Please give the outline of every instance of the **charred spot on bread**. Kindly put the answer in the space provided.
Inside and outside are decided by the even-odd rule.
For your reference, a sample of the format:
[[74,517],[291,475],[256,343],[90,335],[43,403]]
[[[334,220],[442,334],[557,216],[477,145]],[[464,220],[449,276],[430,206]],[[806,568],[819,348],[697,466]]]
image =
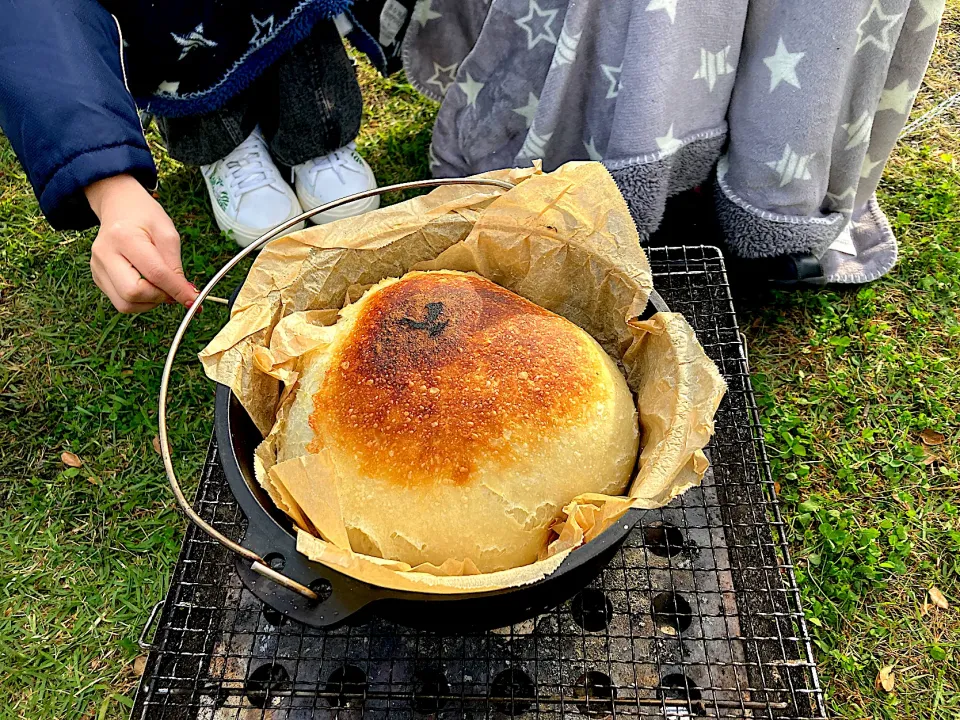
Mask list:
[[510,461],[525,449],[573,424],[584,422],[597,403],[608,399],[609,387],[598,379],[605,370],[580,330],[564,319],[478,276],[442,273],[412,274],[371,294],[360,308],[350,333],[333,351],[326,375],[314,396],[310,424],[317,438],[335,438],[343,447],[353,447],[360,471],[406,485],[445,482],[470,484],[477,462]]

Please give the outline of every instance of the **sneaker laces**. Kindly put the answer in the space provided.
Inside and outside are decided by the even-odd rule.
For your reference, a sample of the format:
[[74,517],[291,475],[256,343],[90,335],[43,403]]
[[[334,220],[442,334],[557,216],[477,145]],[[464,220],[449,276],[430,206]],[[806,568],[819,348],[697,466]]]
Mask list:
[[356,144],[352,142],[347,145],[324,156],[315,158],[300,165],[306,173],[308,182],[311,186],[316,184],[318,174],[322,171],[332,170],[341,183],[345,183],[344,171],[352,172],[363,175],[363,169],[358,163],[352,162],[351,154],[356,148]]
[[240,195],[268,186],[274,183],[276,179],[271,160],[265,158],[265,151],[260,142],[252,136],[239,146],[223,162],[231,189]]

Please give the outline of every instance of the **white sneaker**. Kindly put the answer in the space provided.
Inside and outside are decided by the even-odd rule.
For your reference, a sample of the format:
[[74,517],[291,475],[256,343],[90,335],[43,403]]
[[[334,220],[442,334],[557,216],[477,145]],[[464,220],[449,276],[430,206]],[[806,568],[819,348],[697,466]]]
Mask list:
[[[250,136],[226,157],[209,165],[200,166],[210,196],[215,219],[221,230],[231,232],[232,236],[241,247],[246,247],[270,229],[302,212],[296,193],[281,177],[258,130],[254,130]],[[291,232],[304,228],[302,222],[286,231]]]
[[[297,196],[304,210],[314,208],[351,194],[378,187],[370,166],[357,152],[355,143],[351,143],[325,156],[312,159],[293,168]],[[310,221],[316,224],[322,224],[348,217],[356,216],[379,207],[380,199],[376,195],[366,199],[356,201],[312,217]]]

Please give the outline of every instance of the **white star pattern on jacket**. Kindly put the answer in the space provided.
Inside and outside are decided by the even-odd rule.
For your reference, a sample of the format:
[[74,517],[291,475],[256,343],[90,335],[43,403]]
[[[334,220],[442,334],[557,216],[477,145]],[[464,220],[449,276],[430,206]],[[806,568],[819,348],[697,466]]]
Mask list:
[[157,89],[157,94],[173,95],[177,94],[179,86],[179,81],[165,81],[160,83]]
[[458,87],[463,91],[466,96],[468,106],[475,106],[478,95],[483,88],[485,84],[473,79],[469,72],[466,72],[466,81],[457,83]]
[[769,92],[773,92],[782,81],[799,89],[802,88],[796,72],[797,65],[805,55],[804,51],[792,53],[787,50],[782,37],[780,37],[774,55],[764,58],[763,62],[767,66],[771,73]]
[[[558,13],[557,9],[542,10],[535,0],[529,0],[529,7],[527,15],[519,19],[515,20],[515,24],[526,32],[528,49],[532,49],[542,40],[554,45],[557,45],[557,38],[552,28],[552,23]],[[535,33],[532,23],[543,21]]]
[[440,94],[444,96],[450,86],[455,82],[455,77],[458,66],[458,63],[454,63],[448,66],[442,66],[434,61],[434,73],[431,77],[427,79],[426,83],[437,85],[440,89]]
[[551,64],[551,68],[572,64],[576,59],[577,53],[577,49],[582,33],[578,33],[574,35],[569,34],[565,26],[561,31],[558,44]]
[[723,75],[732,74],[735,68],[729,64],[728,59],[731,46],[727,45],[725,48],[717,52],[711,52],[702,47],[700,51],[700,67],[692,79],[703,79],[707,84],[710,92],[712,92],[715,86],[718,77]]
[[416,4],[413,11],[412,20],[418,22],[422,28],[431,20],[441,18],[442,14],[433,10],[431,6],[433,0],[420,0]]
[[936,24],[940,18],[945,8],[945,0],[919,0],[919,4],[925,14],[921,21],[914,29],[915,32],[920,32]]
[[661,137],[656,137],[655,140],[661,152],[661,157],[666,157],[675,153],[683,146],[683,142],[674,136],[674,125],[672,122],[666,135]]
[[171,35],[175,42],[183,48],[178,60],[183,60],[192,50],[198,48],[208,48],[217,46],[217,43],[208,39],[203,36],[203,24],[201,23],[191,32],[181,36],[171,32]]
[[251,14],[251,18],[255,31],[253,36],[249,42],[250,45],[258,46],[266,42],[273,33],[274,16],[272,15],[261,21]]
[[589,159],[593,161],[602,161],[602,155],[596,148],[595,143],[593,138],[591,137],[588,142],[583,142],[584,148],[586,149]]
[[860,177],[862,179],[869,178],[876,166],[880,165],[882,161],[873,161],[868,152],[865,156],[863,164],[861,168]]
[[525,141],[518,154],[518,157],[531,158],[541,158],[545,155],[546,147],[553,133],[539,134],[531,127],[527,134]]
[[869,141],[870,134],[872,130],[873,122],[873,117],[870,113],[864,112],[854,121],[840,125],[847,132],[848,141],[844,149],[847,150],[851,149]]
[[793,151],[789,144],[786,144],[779,160],[765,163],[765,165],[776,171],[780,179],[779,187],[783,187],[796,180],[800,179],[807,180],[813,178],[807,166],[809,162],[816,154],[800,155]]
[[[846,189],[841,193],[838,194],[827,192],[826,197],[831,201],[832,205],[831,210],[838,212],[848,212],[852,210],[856,194],[856,189],[854,185]],[[848,197],[850,201],[849,204],[845,202]]]
[[678,0],[650,0],[649,4],[645,8],[647,12],[653,12],[659,10],[664,10],[669,17],[672,25],[674,23],[675,19]]
[[620,79],[619,77],[622,71],[622,64],[619,66],[614,66],[601,64],[602,71],[609,83],[609,87],[605,96],[606,100],[617,97],[621,88]]
[[518,114],[524,117],[526,121],[526,127],[531,129],[536,113],[539,102],[539,98],[531,92],[528,95],[528,102],[526,106],[515,108],[513,108],[513,112]]
[[[858,25],[856,30],[858,38],[855,53],[869,44],[873,44],[882,51],[887,52],[891,51],[890,38],[890,31],[903,14],[887,14],[883,12],[880,0],[874,0],[867,13]],[[870,24],[876,26],[871,29]]]
[[893,110],[900,114],[906,114],[909,110],[914,97],[919,89],[910,91],[907,80],[905,80],[893,88],[883,90],[877,107],[877,113],[886,110]]

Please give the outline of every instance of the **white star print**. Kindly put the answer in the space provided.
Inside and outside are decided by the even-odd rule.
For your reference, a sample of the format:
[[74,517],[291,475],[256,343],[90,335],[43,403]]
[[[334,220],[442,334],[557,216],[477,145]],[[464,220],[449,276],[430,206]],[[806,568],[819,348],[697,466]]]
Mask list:
[[[528,14],[522,18],[515,20],[515,24],[524,30],[527,35],[528,50],[533,48],[542,40],[557,45],[557,38],[551,26],[558,12],[557,9],[542,10],[535,0],[529,0],[529,7]],[[535,35],[531,22],[535,16],[538,20],[544,18],[542,25]]]
[[678,0],[651,0],[646,7],[646,12],[653,12],[659,10],[664,10],[670,18],[671,24],[675,22],[676,10]]
[[531,92],[528,95],[528,105],[517,108],[513,108],[513,112],[514,112],[524,117],[526,121],[526,127],[531,129],[539,102],[539,98]]
[[157,94],[176,95],[179,87],[179,81],[165,81],[160,83],[157,89]]
[[780,188],[795,180],[812,178],[808,168],[808,164],[815,154],[799,155],[787,144],[779,161],[766,162],[765,165],[775,170],[780,177]]
[[619,66],[613,66],[601,64],[602,71],[610,84],[606,94],[605,98],[609,99],[617,97],[621,88],[621,84],[619,76],[622,71],[622,64]]
[[906,114],[909,110],[914,97],[919,89],[911,91],[908,86],[908,82],[905,80],[893,88],[883,90],[877,107],[877,113],[886,110],[893,110],[899,114]]
[[433,62],[435,72],[430,78],[426,80],[426,84],[436,84],[440,89],[440,94],[444,96],[450,86],[454,83],[456,72],[458,67],[458,63],[454,63],[448,66],[441,66],[437,63]]
[[791,53],[787,49],[781,36],[774,55],[764,58],[763,62],[771,72],[770,87],[769,92],[773,92],[781,82],[785,82],[799,89],[801,86],[796,71],[799,61],[805,56],[804,52]]
[[[886,52],[891,50],[889,34],[892,28],[903,14],[884,14],[880,0],[874,0],[867,13],[858,25],[856,30],[858,38],[855,53],[859,51],[868,44],[873,44],[881,50]],[[870,31],[865,30],[864,27],[874,16],[880,24],[878,30],[879,36]]]
[[593,161],[602,161],[602,155],[596,148],[595,143],[593,138],[591,137],[588,142],[582,142],[587,152],[589,159]]
[[172,33],[171,34],[175,42],[183,48],[178,60],[183,60],[187,56],[189,52],[199,47],[213,47],[218,46],[216,42],[206,39],[203,35],[203,24],[201,23],[191,32],[182,36]]
[[868,152],[865,156],[860,174],[860,178],[863,179],[869,178],[876,166],[880,165],[882,161],[873,161]]
[[[826,196],[832,203],[831,210],[838,212],[848,212],[852,210],[856,194],[856,188],[852,186],[847,188],[840,194],[827,192]],[[849,204],[845,202],[849,198]]]
[[564,26],[561,31],[557,48],[551,64],[551,69],[563,65],[570,65],[575,61],[577,54],[577,49],[582,33],[572,35],[567,32],[566,26]]
[[537,133],[532,127],[528,132],[525,141],[518,154],[518,157],[531,158],[542,158],[545,153],[546,147],[553,133],[549,133],[541,135]]
[[733,73],[735,68],[729,64],[728,60],[730,49],[729,45],[717,52],[711,52],[702,47],[700,51],[701,56],[700,67],[692,79],[703,79],[707,83],[710,93],[714,89],[718,76],[729,74]]
[[254,35],[248,43],[255,46],[260,45],[267,41],[269,37],[273,34],[274,16],[272,15],[261,21],[251,14],[251,18],[255,31]]
[[938,23],[939,20],[945,8],[945,0],[919,0],[919,3],[924,13],[924,17],[918,25],[914,29],[915,32],[920,32]]
[[473,79],[468,71],[466,74],[466,81],[457,83],[458,87],[463,91],[466,96],[468,106],[475,106],[478,95],[485,85],[485,83],[482,83]]
[[848,141],[844,149],[848,150],[861,144],[868,142],[872,130],[873,118],[871,114],[864,112],[859,118],[849,123],[841,124],[841,128],[847,132]]
[[433,10],[431,6],[433,0],[419,0],[415,6],[413,13],[412,20],[419,22],[422,28],[431,20],[440,18],[443,15]]
[[655,140],[661,152],[661,157],[667,157],[677,152],[683,146],[683,142],[674,136],[674,124],[671,124],[666,135],[661,137],[656,137]]

